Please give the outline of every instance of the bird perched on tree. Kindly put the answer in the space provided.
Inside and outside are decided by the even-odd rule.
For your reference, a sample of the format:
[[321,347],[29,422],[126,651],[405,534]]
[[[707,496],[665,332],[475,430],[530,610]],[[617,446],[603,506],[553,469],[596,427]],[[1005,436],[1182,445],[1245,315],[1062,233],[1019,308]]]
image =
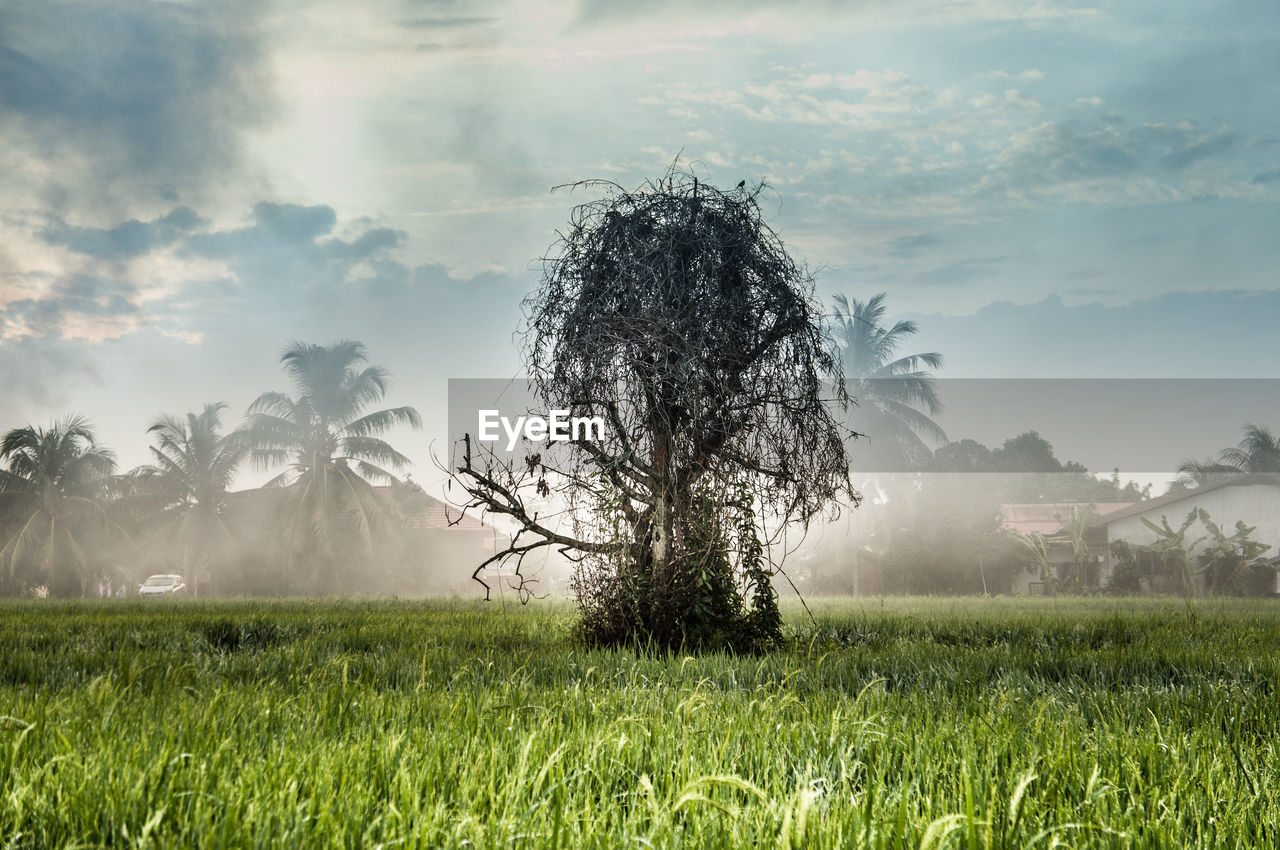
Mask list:
[[736,188],[740,189],[745,187],[745,182],[746,184],[745,178],[738,183]]

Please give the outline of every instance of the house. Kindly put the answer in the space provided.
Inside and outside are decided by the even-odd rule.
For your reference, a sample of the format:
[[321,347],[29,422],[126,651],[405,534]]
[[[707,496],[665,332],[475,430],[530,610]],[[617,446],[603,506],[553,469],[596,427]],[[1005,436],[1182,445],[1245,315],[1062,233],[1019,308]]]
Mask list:
[[[1145,546],[1156,542],[1161,537],[1144,523],[1144,519],[1158,526],[1165,520],[1176,531],[1193,510],[1203,509],[1224,534],[1231,535],[1238,521],[1255,528],[1250,538],[1270,547],[1264,556],[1275,562],[1280,554],[1280,474],[1242,474],[1203,486],[1175,492],[1153,499],[1137,503],[1096,518],[1089,529],[1100,532],[1107,543],[1101,569],[1104,587],[1118,563],[1110,549],[1110,543],[1121,540],[1135,546]],[[1197,518],[1186,531],[1185,540],[1189,543],[1201,541],[1189,551],[1193,557],[1208,546],[1203,539],[1210,533]]]
[[[1081,584],[1085,588],[1107,588],[1119,563],[1111,545],[1120,540],[1136,547],[1154,545],[1161,537],[1144,520],[1159,527],[1166,521],[1176,532],[1192,512],[1203,509],[1224,534],[1232,534],[1238,520],[1255,529],[1250,538],[1270,547],[1264,556],[1272,567],[1280,567],[1280,486],[1280,474],[1242,474],[1200,487],[1173,492],[1153,499],[1132,503],[1095,504],[1094,515],[1081,536],[1087,550]],[[1065,503],[1000,506],[1006,528],[1023,534],[1040,533],[1051,569],[1061,578],[1076,556],[1072,535],[1066,526],[1073,510],[1087,506]],[[1015,579],[1013,593],[1036,595],[1046,591],[1037,566],[1032,565]],[[1188,528],[1184,538],[1191,546],[1189,554],[1193,559],[1207,548],[1208,530],[1198,517]],[[1171,591],[1155,577],[1141,579],[1142,590],[1160,592]],[[1280,593],[1280,577],[1276,577],[1275,591]]]
[[[1058,577],[1064,578],[1075,557],[1075,552],[1071,537],[1063,528],[1076,511],[1087,510],[1090,503],[1056,503],[1004,504],[999,506],[1002,528],[1023,535],[1039,534],[1043,539],[1050,567]],[[1102,554],[1108,549],[1104,528],[1094,528],[1091,524],[1083,536],[1089,554],[1081,581],[1085,587],[1097,587],[1101,578]],[[1045,591],[1044,582],[1038,565],[1030,563],[1026,569],[1015,575],[1012,592],[1021,595],[1042,595]],[[1095,517],[1107,515],[1132,506],[1130,502],[1091,504]]]
[[507,547],[510,535],[483,521],[472,511],[467,512],[427,493],[416,485],[409,483],[398,487],[374,486],[375,491],[398,506],[403,516],[404,549],[403,564],[419,586],[407,590],[424,593],[473,595],[484,590],[471,579],[473,570],[488,558]]

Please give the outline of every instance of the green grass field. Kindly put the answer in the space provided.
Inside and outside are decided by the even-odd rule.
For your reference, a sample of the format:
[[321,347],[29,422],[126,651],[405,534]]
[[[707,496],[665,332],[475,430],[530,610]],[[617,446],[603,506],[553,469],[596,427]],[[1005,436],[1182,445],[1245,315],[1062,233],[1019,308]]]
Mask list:
[[1268,602],[981,600],[824,601],[816,606],[817,626],[789,608],[791,648],[763,657],[649,657],[575,647],[568,608],[401,602],[9,603],[0,614],[0,847],[775,847],[1273,847],[1280,844],[1280,651],[1280,605]]

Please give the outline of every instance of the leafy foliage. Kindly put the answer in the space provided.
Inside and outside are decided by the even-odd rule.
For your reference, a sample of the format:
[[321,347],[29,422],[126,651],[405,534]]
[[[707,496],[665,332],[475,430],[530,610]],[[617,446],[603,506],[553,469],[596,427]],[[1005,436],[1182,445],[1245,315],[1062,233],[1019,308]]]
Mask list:
[[0,517],[12,528],[0,553],[0,582],[12,591],[44,585],[51,594],[62,596],[83,595],[92,579],[111,578],[109,567],[93,554],[93,544],[124,532],[110,519],[100,499],[115,468],[115,454],[97,444],[91,425],[83,417],[69,416],[45,428],[29,426],[8,431],[0,442],[0,459],[8,467],[0,471]]
[[1158,525],[1145,517],[1140,517],[1142,524],[1156,534],[1157,538],[1155,542],[1146,547],[1164,566],[1175,589],[1188,596],[1194,595],[1196,572],[1189,552],[1204,540],[1204,536],[1187,541],[1187,533],[1199,518],[1199,510],[1192,509],[1177,530],[1173,529],[1166,516],[1162,516]]
[[976,490],[970,475],[927,475],[912,479],[911,486],[901,486],[901,481],[880,479],[882,484],[888,484],[889,503],[868,510],[866,520],[879,519],[864,536],[859,558],[877,581],[859,589],[876,593],[913,594],[994,594],[1008,591],[1014,573],[1024,564],[1015,546],[1000,530],[1000,516],[997,504]]
[[1273,585],[1274,569],[1256,564],[1262,555],[1271,549],[1270,545],[1253,540],[1251,536],[1256,529],[1240,521],[1236,521],[1234,534],[1227,536],[1203,508],[1198,511],[1200,521],[1208,531],[1209,547],[1197,557],[1202,571],[1206,577],[1208,594],[1225,593],[1250,593],[1254,595],[1269,593]]
[[927,467],[932,455],[928,442],[939,443],[947,440],[944,431],[933,419],[943,408],[930,370],[942,367],[942,355],[936,352],[897,356],[897,348],[919,330],[914,321],[899,321],[890,326],[884,324],[886,293],[879,293],[865,302],[839,294],[835,297],[837,326],[841,337],[844,374],[850,395],[859,403],[852,416],[856,430],[869,438],[869,447],[864,451],[877,455],[876,469],[915,469]]
[[1132,481],[1121,487],[1118,469],[1113,472],[1110,480],[1100,480],[1083,465],[1075,461],[1058,459],[1051,443],[1035,431],[1027,431],[1005,440],[1001,446],[991,449],[969,438],[946,444],[934,453],[930,470],[941,473],[987,473],[980,479],[973,479],[973,486],[997,503],[1069,502],[1093,503],[1137,501],[1149,497],[1149,486],[1141,489]]
[[248,447],[239,435],[224,435],[221,430],[221,413],[228,406],[222,403],[205,404],[201,413],[188,413],[183,420],[167,414],[158,417],[148,430],[156,441],[150,450],[154,462],[136,471],[135,475],[152,486],[145,488],[160,497],[169,520],[153,535],[153,540],[172,540],[179,549],[184,574],[191,581],[197,581],[216,564],[223,570],[234,562],[235,537],[223,513],[235,474],[248,455]]
[[1237,447],[1223,450],[1219,457],[1219,463],[1245,473],[1280,473],[1280,437],[1268,428],[1248,423],[1244,428],[1244,436]]
[[[1111,550],[1118,563],[1109,589],[1130,592],[1137,590],[1139,578],[1148,578],[1154,590],[1179,592],[1185,595],[1269,595],[1274,585],[1275,569],[1259,560],[1271,547],[1251,538],[1255,528],[1237,520],[1233,534],[1227,535],[1204,508],[1193,508],[1175,530],[1166,516],[1158,524],[1142,517],[1143,523],[1158,537],[1152,544],[1136,545],[1123,541],[1112,542]],[[1188,532],[1198,523],[1206,533],[1189,539]]]
[[373,490],[370,481],[396,481],[389,469],[401,469],[410,461],[379,436],[397,425],[421,428],[421,417],[412,406],[366,412],[368,407],[382,400],[389,384],[389,373],[383,367],[368,365],[364,345],[353,341],[342,341],[329,346],[295,342],[285,348],[281,361],[294,386],[294,395],[270,391],[259,396],[249,408],[249,420],[238,438],[249,448],[252,461],[262,469],[288,465],[270,484],[289,488],[282,536],[285,554],[295,566],[307,567],[307,578],[313,590],[334,591],[341,585],[340,566],[373,551],[375,529],[387,529],[385,501]]
[[1144,576],[1142,568],[1139,563],[1138,553],[1127,540],[1115,540],[1110,543],[1109,550],[1115,563],[1105,589],[1110,594],[1135,594],[1141,590],[1141,581]]

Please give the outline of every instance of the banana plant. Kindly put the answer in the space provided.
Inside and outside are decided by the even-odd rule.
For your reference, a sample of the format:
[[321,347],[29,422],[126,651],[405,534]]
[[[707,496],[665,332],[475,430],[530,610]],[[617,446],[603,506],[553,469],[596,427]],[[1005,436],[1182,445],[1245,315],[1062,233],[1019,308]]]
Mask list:
[[1212,544],[1200,557],[1208,576],[1208,593],[1212,595],[1226,589],[1241,590],[1244,583],[1244,569],[1269,550],[1270,546],[1251,539],[1251,535],[1257,528],[1248,526],[1242,521],[1236,521],[1234,534],[1227,536],[1202,507],[1199,511],[1199,519],[1208,531]]
[[1160,558],[1164,563],[1172,566],[1174,572],[1181,582],[1184,595],[1191,596],[1195,593],[1197,572],[1189,553],[1207,538],[1202,536],[1188,543],[1186,539],[1187,532],[1200,516],[1201,509],[1192,509],[1176,532],[1170,524],[1167,516],[1162,516],[1159,526],[1144,517],[1140,517],[1142,523],[1157,535],[1157,540],[1143,548]]
[[1072,551],[1072,558],[1070,572],[1066,579],[1066,584],[1073,590],[1078,589],[1082,580],[1085,566],[1089,558],[1089,550],[1086,539],[1088,529],[1095,515],[1095,508],[1093,504],[1082,506],[1073,506],[1069,519],[1059,515],[1055,516],[1062,524]]

